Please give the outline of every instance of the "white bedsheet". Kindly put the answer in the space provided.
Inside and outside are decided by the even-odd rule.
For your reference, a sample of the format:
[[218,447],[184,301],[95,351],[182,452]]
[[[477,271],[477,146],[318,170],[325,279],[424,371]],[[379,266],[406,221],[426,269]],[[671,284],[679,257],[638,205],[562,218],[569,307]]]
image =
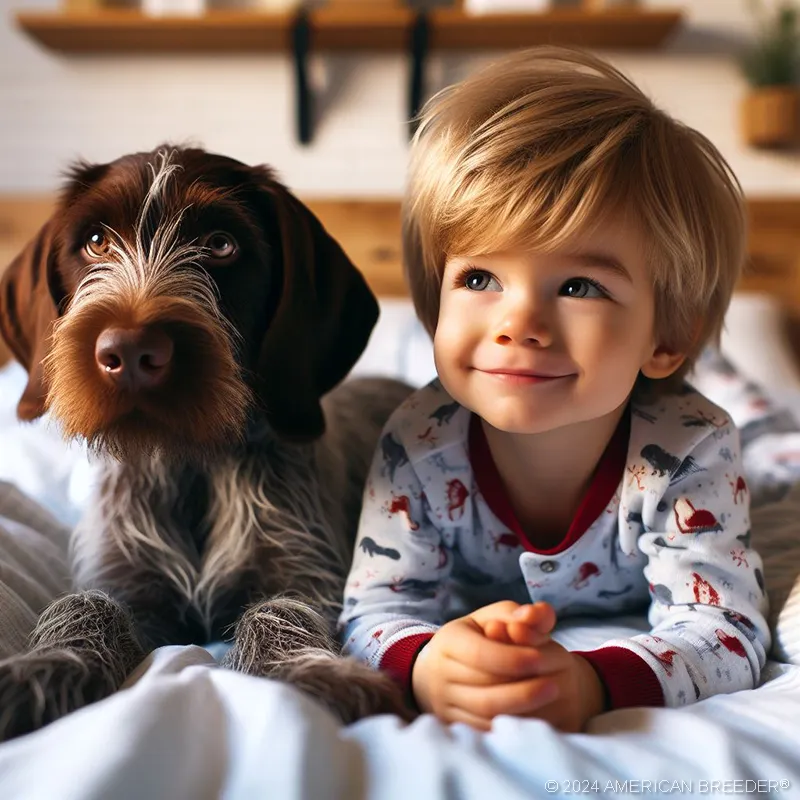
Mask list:
[[[375,800],[450,798],[511,800],[582,793],[626,796],[675,794],[697,798],[711,794],[711,781],[742,781],[774,781],[776,797],[800,797],[800,667],[770,665],[768,682],[756,691],[717,697],[683,710],[641,709],[614,712],[598,718],[587,735],[562,735],[540,721],[500,718],[490,734],[478,734],[463,726],[444,727],[428,716],[406,727],[391,717],[374,718],[342,729],[328,713],[287,686],[218,669],[203,649],[174,647],[158,650],[150,668],[134,686],[30,736],[0,746],[0,797],[45,800],[86,800],[243,798]],[[592,646],[627,629],[589,624],[562,637],[574,646]],[[612,792],[611,787],[626,782],[628,791]]]
[[[169,647],[156,651],[124,690],[37,733],[0,746],[0,800],[83,800],[243,798],[309,799],[470,798],[496,800],[574,795],[706,797],[710,795],[735,794],[800,798],[800,667],[770,661],[758,690],[713,698],[683,710],[639,709],[614,712],[595,719],[588,734],[564,735],[537,721],[500,718],[490,734],[478,734],[458,724],[449,728],[426,716],[407,727],[390,717],[374,718],[343,729],[325,711],[286,686],[224,671],[203,648]],[[0,478],[13,482],[63,522],[73,522],[86,498],[93,471],[79,448],[66,449],[55,431],[42,424],[22,428],[14,423],[13,408],[24,374],[16,367],[0,371]],[[645,627],[644,619],[628,618],[613,626],[595,621],[573,621],[559,629],[558,638],[570,649],[586,648]],[[423,345],[417,351],[398,351],[402,374],[420,383],[432,365]],[[35,512],[28,520],[33,536],[45,534],[50,545],[63,546],[57,526]],[[14,518],[0,493],[0,536],[4,523],[23,537],[25,519]],[[388,363],[373,346],[361,368]]]

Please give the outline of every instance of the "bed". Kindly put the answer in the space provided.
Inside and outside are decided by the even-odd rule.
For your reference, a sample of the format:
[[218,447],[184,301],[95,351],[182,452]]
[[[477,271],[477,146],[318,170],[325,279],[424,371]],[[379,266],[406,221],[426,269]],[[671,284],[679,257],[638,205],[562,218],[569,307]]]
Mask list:
[[[742,370],[759,378],[776,401],[756,418],[741,420],[751,487],[760,507],[753,512],[754,543],[764,557],[775,643],[759,689],[711,699],[683,710],[637,709],[618,711],[596,718],[586,734],[564,736],[540,721],[499,718],[490,734],[479,734],[461,725],[445,727],[426,715],[408,726],[387,715],[341,728],[326,711],[287,686],[218,669],[211,651],[197,647],[164,647],[152,654],[118,694],[32,735],[0,746],[0,798],[58,800],[253,798],[347,798],[529,798],[574,795],[659,795],[762,794],[800,798],[800,406],[800,380],[780,341],[773,310],[760,299],[739,299],[733,305],[724,347]],[[23,380],[22,370],[13,363],[0,370],[0,657],[22,645],[38,608],[67,587],[65,557],[68,532],[89,495],[94,469],[79,446],[66,447],[47,420],[24,428],[16,424],[13,411]],[[406,300],[384,301],[381,322],[355,373],[392,374],[421,385],[434,373],[430,347]],[[586,648],[647,628],[644,617],[626,617],[612,621],[572,620],[559,626],[557,638],[570,649]],[[725,406],[724,390],[711,386],[713,399]]]

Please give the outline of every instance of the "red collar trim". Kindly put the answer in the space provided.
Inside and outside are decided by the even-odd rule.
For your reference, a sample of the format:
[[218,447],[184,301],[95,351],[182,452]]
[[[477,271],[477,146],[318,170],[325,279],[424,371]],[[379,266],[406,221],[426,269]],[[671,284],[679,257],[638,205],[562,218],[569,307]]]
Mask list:
[[624,413],[598,464],[589,487],[583,497],[565,538],[555,547],[545,550],[535,548],[527,538],[509,502],[505,488],[493,458],[479,417],[473,413],[470,421],[469,438],[469,457],[477,485],[491,511],[515,534],[526,550],[544,555],[554,555],[567,549],[578,541],[609,504],[619,486],[625,468],[630,432],[630,412],[629,407]]

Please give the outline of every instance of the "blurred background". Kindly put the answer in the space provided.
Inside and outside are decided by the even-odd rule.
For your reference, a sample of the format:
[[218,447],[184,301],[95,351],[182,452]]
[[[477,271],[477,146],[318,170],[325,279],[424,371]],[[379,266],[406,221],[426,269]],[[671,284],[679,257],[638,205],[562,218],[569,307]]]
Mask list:
[[[293,44],[298,4],[283,0],[0,0],[0,270],[46,216],[65,167],[76,157],[100,162],[165,142],[198,144],[247,162],[273,164],[280,178],[315,209],[383,297],[402,296],[397,199],[402,192],[408,145],[413,43],[427,39],[420,100],[509,48],[546,41],[582,45],[599,50],[636,81],[665,110],[707,135],[725,155],[746,191],[751,215],[751,272],[742,289],[757,290],[800,313],[800,118],[797,3],[778,0],[483,0],[416,2],[412,8],[395,0],[333,0],[317,4],[306,13],[308,95],[311,123],[302,142],[298,125],[300,101]],[[426,11],[422,30],[417,14]]]
[[[0,0],[0,192],[52,192],[66,163],[78,156],[93,160],[112,159],[128,151],[149,149],[163,140],[193,141],[248,162],[270,161],[297,192],[321,196],[384,197],[401,193],[407,149],[406,114],[408,59],[402,50],[334,52],[313,54],[311,75],[324,97],[310,146],[302,146],[295,138],[293,69],[288,45],[282,52],[176,55],[168,53],[111,52],[96,56],[77,50],[66,54],[45,47],[18,26],[14,12],[48,11],[76,16],[62,0]],[[641,0],[640,11],[681,10],[683,19],[665,41],[650,48],[626,52],[623,47],[604,51],[667,111],[709,136],[729,160],[748,193],[789,195],[800,192],[800,159],[797,154],[757,151],[744,142],[738,116],[740,102],[749,87],[737,58],[744,43],[758,33],[757,22],[746,0]],[[497,52],[483,50],[441,53],[432,45],[427,72],[429,92],[445,81],[454,80]],[[253,0],[249,12],[245,0],[238,0],[243,13],[256,17],[261,9],[280,5],[282,0]],[[345,4],[363,8],[366,14],[395,5],[378,0]],[[74,5],[99,7],[88,15],[102,15],[102,3],[79,0]],[[538,8],[549,4],[518,0],[506,6]],[[164,0],[163,7],[180,8],[181,0]],[[110,34],[99,27],[94,38],[105,39]],[[200,0],[189,0],[184,6],[204,5]],[[209,0],[211,11],[223,4]],[[473,5],[490,8],[490,0]]]

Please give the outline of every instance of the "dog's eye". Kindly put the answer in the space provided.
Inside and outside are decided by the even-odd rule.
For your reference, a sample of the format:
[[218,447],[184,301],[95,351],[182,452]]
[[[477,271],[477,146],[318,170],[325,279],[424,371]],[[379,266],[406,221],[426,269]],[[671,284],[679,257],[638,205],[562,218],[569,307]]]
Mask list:
[[108,255],[110,247],[110,240],[103,230],[99,229],[94,229],[89,232],[84,247],[87,254],[92,258],[102,258]]
[[223,231],[217,231],[208,235],[204,240],[203,245],[207,250],[210,258],[219,261],[231,259],[238,252],[238,245],[233,236]]

